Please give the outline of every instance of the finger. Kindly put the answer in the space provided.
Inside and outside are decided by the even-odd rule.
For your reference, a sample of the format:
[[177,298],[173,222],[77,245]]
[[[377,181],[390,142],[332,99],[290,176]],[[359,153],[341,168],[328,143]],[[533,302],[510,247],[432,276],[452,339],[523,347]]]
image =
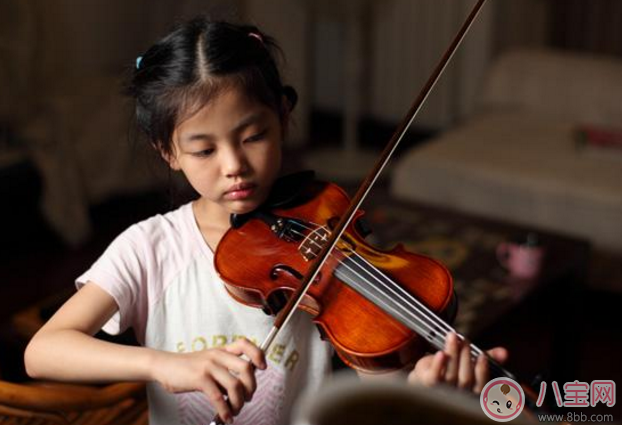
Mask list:
[[489,380],[489,373],[488,360],[486,356],[482,352],[478,357],[476,361],[475,370],[475,384],[473,390],[476,393],[481,393],[484,387]]
[[447,336],[445,352],[448,357],[447,364],[446,363],[445,381],[451,385],[455,385],[458,377],[459,359],[459,353],[461,346],[459,339],[456,334],[452,333]]
[[[256,389],[257,385],[255,375],[255,369],[252,363],[237,356],[231,353],[224,353],[224,355],[217,357],[214,361],[217,365],[238,381],[235,385],[242,385],[242,398],[246,401],[250,401]],[[226,382],[230,382],[228,378]]]
[[243,384],[237,377],[233,375],[227,370],[223,368],[217,368],[212,371],[212,376],[219,387],[226,391],[227,399],[233,415],[237,415],[244,404],[246,396],[245,395],[245,389]]
[[409,384],[413,384],[420,383],[422,379],[422,371],[429,371],[433,361],[434,355],[428,354],[430,355],[426,355],[418,360],[413,368],[408,375],[407,379]]
[[437,384],[441,380],[447,359],[447,357],[444,352],[439,351],[434,354],[431,363],[429,367],[421,377],[421,384],[428,386],[433,386]]
[[240,381],[244,388],[243,396],[246,401],[250,401],[256,389],[255,367],[252,363],[242,358],[238,357],[234,353],[230,353],[222,350],[218,356],[214,358],[214,362],[220,367],[232,374]]
[[221,389],[214,381],[210,379],[205,382],[202,391],[207,398],[211,404],[216,410],[218,414],[223,421],[227,423],[233,423],[233,413],[230,406]]
[[243,360],[243,363],[239,365],[239,368],[234,371],[237,377],[241,382],[244,388],[244,398],[246,402],[251,401],[253,395],[257,387],[257,384],[255,374],[255,370],[254,366],[250,363]]
[[502,364],[506,362],[509,356],[509,354],[508,350],[502,347],[496,347],[487,351],[488,355],[493,358],[497,362]]
[[254,366],[260,369],[266,369],[267,365],[265,358],[265,354],[252,342],[245,338],[240,338],[233,343],[226,346],[223,348],[228,352],[240,356],[244,355],[251,361]]
[[471,356],[471,348],[469,340],[464,340],[460,351],[460,355],[458,375],[458,387],[462,389],[469,389],[469,390],[473,387],[474,377],[474,367]]
[[430,370],[433,377],[434,378],[432,384],[437,384],[441,379],[442,374],[446,368],[446,366],[448,359],[447,355],[443,352],[437,352],[434,356]]

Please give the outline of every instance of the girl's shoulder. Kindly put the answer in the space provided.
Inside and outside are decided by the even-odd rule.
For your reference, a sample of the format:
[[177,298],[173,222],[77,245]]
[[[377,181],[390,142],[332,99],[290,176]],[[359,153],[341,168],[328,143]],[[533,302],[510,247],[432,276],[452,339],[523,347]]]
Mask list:
[[136,246],[148,247],[151,249],[160,249],[164,247],[168,247],[181,249],[185,247],[190,249],[196,247],[196,242],[194,217],[192,211],[192,204],[188,203],[172,211],[162,214],[158,214],[136,223],[131,226],[124,232],[119,237]]
[[187,222],[192,216],[192,203],[188,203],[166,213],[157,214],[136,223],[132,227],[147,230],[156,230],[163,227],[168,228],[176,228],[180,230],[184,230],[183,228],[187,226]]

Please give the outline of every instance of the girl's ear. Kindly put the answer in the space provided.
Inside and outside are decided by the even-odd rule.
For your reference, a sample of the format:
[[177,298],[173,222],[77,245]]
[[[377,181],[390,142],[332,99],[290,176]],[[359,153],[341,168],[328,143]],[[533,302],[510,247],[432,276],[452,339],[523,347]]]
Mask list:
[[298,99],[298,95],[295,89],[291,86],[285,85],[282,90],[283,96],[287,102],[284,105],[286,110],[290,112],[295,108]]
[[287,85],[282,88],[281,105],[281,121],[283,133],[283,138],[287,133],[288,127],[291,114],[297,103],[298,95],[296,91],[292,86]]
[[161,143],[159,143],[152,145],[158,152],[163,159],[169,166],[172,170],[179,171],[181,168],[178,162],[174,146],[172,152],[168,152],[163,149]]
[[291,113],[293,107],[290,102],[289,98],[285,95],[283,95],[281,101],[281,114],[280,118],[282,131],[282,135],[283,139],[287,135]]

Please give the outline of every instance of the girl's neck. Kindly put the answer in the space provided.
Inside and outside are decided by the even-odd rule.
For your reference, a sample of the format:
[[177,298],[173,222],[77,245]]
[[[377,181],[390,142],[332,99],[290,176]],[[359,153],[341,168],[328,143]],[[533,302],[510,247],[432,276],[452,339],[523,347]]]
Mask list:
[[192,206],[195,219],[204,239],[214,252],[220,240],[230,226],[229,217],[229,213],[206,202],[201,198],[193,202]]

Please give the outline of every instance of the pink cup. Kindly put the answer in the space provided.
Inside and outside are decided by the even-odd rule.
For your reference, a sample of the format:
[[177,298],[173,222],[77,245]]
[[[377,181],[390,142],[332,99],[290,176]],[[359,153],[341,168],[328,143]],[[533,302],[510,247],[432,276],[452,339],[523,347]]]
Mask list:
[[503,242],[497,246],[496,254],[499,262],[512,276],[523,279],[531,279],[537,276],[541,270],[544,257],[544,249],[542,246],[523,244],[525,243]]

